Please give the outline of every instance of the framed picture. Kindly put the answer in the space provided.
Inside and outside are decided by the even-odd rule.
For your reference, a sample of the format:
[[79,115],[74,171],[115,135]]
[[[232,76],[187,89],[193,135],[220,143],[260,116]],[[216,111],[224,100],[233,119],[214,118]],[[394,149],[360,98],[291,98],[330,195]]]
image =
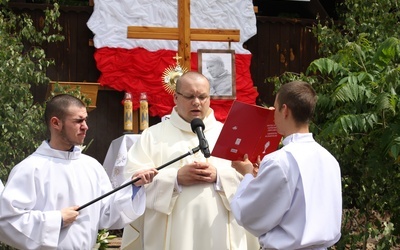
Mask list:
[[235,58],[235,54],[234,50],[213,50],[200,49],[198,52],[198,71],[208,78],[210,85],[210,99],[236,99],[236,87]]

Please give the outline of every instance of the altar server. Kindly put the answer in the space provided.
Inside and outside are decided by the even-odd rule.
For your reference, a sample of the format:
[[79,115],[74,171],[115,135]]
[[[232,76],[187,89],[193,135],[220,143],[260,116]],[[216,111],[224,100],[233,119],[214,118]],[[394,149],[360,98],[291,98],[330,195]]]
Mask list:
[[[284,84],[278,91],[274,105],[275,112],[274,117],[278,132],[284,136],[283,147],[279,150],[265,156],[259,166],[258,173],[254,175],[253,164],[245,157],[244,161],[236,161],[232,163],[233,167],[244,176],[236,194],[231,204],[232,211],[239,224],[243,226],[258,237],[262,249],[326,249],[336,243],[340,238],[342,207],[341,184],[341,176],[338,162],[330,153],[314,140],[312,135],[309,131],[309,123],[313,115],[317,98],[315,92],[309,83],[297,81]],[[254,163],[256,169],[258,163]]]
[[[125,227],[122,242],[122,249],[167,250],[258,250],[259,246],[255,237],[249,234],[249,239],[244,228],[238,225],[230,211],[229,201],[233,196],[242,176],[229,166],[232,162],[214,157],[206,158],[200,151],[178,161],[159,171],[153,182],[145,187],[147,198],[145,214],[129,226]],[[141,137],[128,152],[128,162],[125,169],[126,176],[130,176],[140,169],[158,167],[185,154],[200,144],[198,138],[191,128],[191,121],[195,118],[202,119],[205,125],[204,132],[211,152],[222,128],[222,124],[215,119],[213,111],[210,107],[210,86],[206,77],[197,72],[187,72],[178,78],[174,95],[175,106],[169,119],[150,127],[142,132]]]
[[47,103],[45,111],[45,119],[50,135],[50,139],[42,142],[36,151],[13,168],[0,198],[0,241],[20,249],[75,249],[90,250],[96,242],[98,230],[102,228],[121,228],[144,213],[145,205],[145,191],[140,186],[151,182],[158,170],[150,169],[136,173],[132,178],[142,178],[132,186],[127,187],[79,211],[76,210],[82,205],[112,190],[112,186],[102,165],[94,159],[82,153],[79,146],[83,143],[88,127],[86,122],[88,117],[85,105],[82,101],[70,95],[62,94],[54,97]]

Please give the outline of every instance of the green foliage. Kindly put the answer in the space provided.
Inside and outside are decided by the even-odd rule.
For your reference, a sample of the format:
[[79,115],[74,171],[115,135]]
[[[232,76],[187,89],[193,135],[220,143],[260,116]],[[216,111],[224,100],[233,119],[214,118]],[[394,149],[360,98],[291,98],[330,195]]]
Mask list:
[[398,0],[344,0],[338,7],[340,15],[338,22],[328,21],[321,22],[313,28],[320,44],[320,51],[323,56],[329,56],[334,55],[340,50],[349,42],[354,42],[358,40],[360,36],[365,36],[367,40],[371,42],[371,46],[376,48],[380,44],[389,37],[399,37],[400,29],[398,22],[400,18],[399,4]]
[[43,108],[42,104],[34,103],[30,88],[31,85],[49,84],[49,80],[46,74],[46,70],[53,62],[45,57],[45,53],[41,46],[49,42],[54,42],[63,39],[58,33],[61,29],[56,21],[59,16],[58,5],[54,5],[54,9],[46,10],[43,26],[41,30],[36,29],[31,18],[26,15],[16,15],[8,9],[8,1],[0,0],[0,103],[1,107],[0,114],[0,178],[5,181],[12,167],[34,151],[34,150],[44,138],[45,127],[42,121]]
[[400,229],[400,204],[398,183],[400,183],[400,104],[399,100],[400,84],[400,39],[399,20],[400,11],[397,0],[345,0],[341,6],[345,11],[340,22],[320,23],[313,28],[320,43],[320,53],[325,56],[312,62],[304,74],[286,73],[279,77],[268,78],[265,82],[272,82],[279,86],[289,80],[304,80],[310,82],[319,95],[315,116],[310,130],[315,134],[315,138],[337,158],[341,165],[343,189],[343,201],[344,213],[341,239],[335,249],[365,249],[368,242],[373,244],[376,249],[391,249],[399,243]]
[[[400,107],[398,100],[400,88],[400,77],[392,77],[399,74],[400,42],[396,37],[385,40],[377,50],[361,42],[357,44],[350,43],[341,50],[334,63],[346,65],[336,77],[332,74],[318,70],[320,76],[334,79],[330,84],[333,89],[326,93],[336,105],[323,109],[325,114],[329,113],[329,116],[317,115],[315,123],[320,124],[321,130],[317,132],[321,141],[328,141],[331,152],[340,157],[344,179],[344,192],[347,197],[344,204],[345,208],[356,208],[367,217],[375,211],[385,215],[389,210],[392,215],[399,214],[399,203],[397,194],[393,196],[397,190],[396,183],[400,181],[398,173],[400,169],[398,158],[399,154],[400,118],[398,114]],[[310,65],[309,70],[316,73],[318,60]],[[393,224],[400,225],[398,218]],[[365,231],[362,233],[373,236]],[[391,50],[395,53],[386,53]],[[339,54],[345,54],[344,58]],[[321,91],[317,85],[317,91]]]
[[96,249],[102,250],[106,250],[108,248],[109,240],[111,240],[117,237],[116,235],[110,235],[110,231],[107,229],[100,229],[98,233],[96,243]]
[[[52,34],[48,31],[53,30],[58,31],[60,27],[53,22],[60,16],[56,5],[54,10],[46,11],[44,25],[42,30],[36,30],[31,19],[26,15],[17,16],[7,8],[8,1],[0,0],[0,107],[0,150],[0,179],[5,182],[12,167],[34,151],[40,142],[44,137],[45,127],[42,121],[43,109],[42,105],[33,102],[33,97],[30,91],[31,84],[48,84],[49,80],[46,76],[46,68],[53,62],[45,58],[44,50],[39,46],[45,43],[60,40],[60,36]],[[0,244],[2,249],[12,249],[11,247]]]

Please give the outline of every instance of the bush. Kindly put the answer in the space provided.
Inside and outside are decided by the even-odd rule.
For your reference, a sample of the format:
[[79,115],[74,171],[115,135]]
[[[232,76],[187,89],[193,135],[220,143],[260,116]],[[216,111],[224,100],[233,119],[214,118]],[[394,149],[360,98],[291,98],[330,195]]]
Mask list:
[[41,30],[34,27],[32,19],[26,15],[15,15],[8,7],[8,1],[0,0],[0,105],[3,109],[0,109],[0,177],[4,183],[12,167],[34,151],[44,138],[45,128],[43,118],[43,104],[33,102],[33,97],[30,91],[30,85],[48,84],[50,80],[46,75],[46,68],[54,63],[54,62],[46,58],[42,46],[47,43],[63,40],[63,37],[58,33],[62,30],[58,24],[57,19],[59,16],[58,5],[54,4],[54,9],[44,11],[45,19]]

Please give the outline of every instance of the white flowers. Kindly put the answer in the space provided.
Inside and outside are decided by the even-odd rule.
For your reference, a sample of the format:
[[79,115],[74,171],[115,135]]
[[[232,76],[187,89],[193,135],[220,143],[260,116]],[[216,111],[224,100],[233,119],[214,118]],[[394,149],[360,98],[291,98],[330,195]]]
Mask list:
[[102,229],[98,232],[96,244],[94,245],[92,249],[95,250],[95,249],[104,250],[108,247],[109,240],[113,239],[117,237],[116,235],[110,235],[108,230],[106,229]]

